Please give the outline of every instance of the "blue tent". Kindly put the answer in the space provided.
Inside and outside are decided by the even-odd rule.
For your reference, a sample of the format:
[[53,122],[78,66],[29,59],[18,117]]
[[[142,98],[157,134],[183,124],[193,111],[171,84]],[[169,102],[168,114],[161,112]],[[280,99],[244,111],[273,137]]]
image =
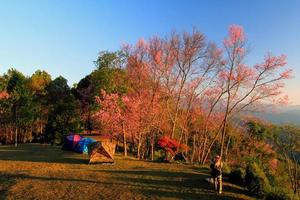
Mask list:
[[74,150],[75,151],[79,153],[82,153],[87,154],[88,152],[88,145],[94,142],[95,142],[97,141],[91,138],[82,138],[77,144],[77,145]]

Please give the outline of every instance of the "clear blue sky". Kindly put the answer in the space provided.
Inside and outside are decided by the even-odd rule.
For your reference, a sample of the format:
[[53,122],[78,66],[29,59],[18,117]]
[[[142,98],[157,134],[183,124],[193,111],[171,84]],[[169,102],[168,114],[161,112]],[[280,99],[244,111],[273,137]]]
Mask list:
[[96,58],[99,51],[106,50],[117,50],[123,42],[134,43],[140,38],[147,38],[153,35],[165,35],[175,29],[179,31],[190,30],[195,27],[204,33],[208,39],[220,43],[226,35],[228,26],[232,24],[239,24],[245,28],[252,51],[248,59],[251,64],[261,60],[266,52],[271,52],[277,54],[283,53],[288,55],[289,65],[294,69],[295,79],[287,82],[287,91],[293,104],[300,104],[300,19],[300,1],[296,0],[215,0],[199,1],[177,0],[151,0],[147,1],[121,0],[117,1],[91,0],[41,0],[29,1],[2,0],[0,6],[0,73],[6,72],[8,68],[13,67],[28,75],[39,69],[45,70],[54,77],[61,75],[68,79],[70,85],[77,82],[94,69],[93,62]]

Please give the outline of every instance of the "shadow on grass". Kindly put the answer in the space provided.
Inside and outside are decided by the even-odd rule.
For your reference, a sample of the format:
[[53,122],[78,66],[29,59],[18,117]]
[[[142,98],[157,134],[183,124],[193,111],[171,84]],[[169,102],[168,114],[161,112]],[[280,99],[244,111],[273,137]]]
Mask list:
[[0,160],[18,161],[41,162],[55,163],[76,164],[87,164],[88,160],[84,158],[81,154],[78,154],[74,152],[61,150],[62,149],[58,146],[54,146],[37,144],[22,144],[17,147],[11,146],[1,146],[0,149]]
[[17,180],[18,176],[7,174],[0,172],[0,200],[5,200],[8,192],[9,188],[15,184],[16,182],[16,178]]
[[[139,186],[134,189],[141,193],[142,193],[146,196],[156,196],[160,198],[167,198],[195,199],[210,199],[214,198],[229,199],[238,199],[229,196],[223,195],[222,196],[218,195],[214,192],[214,186],[204,180],[208,177],[208,173],[202,172],[199,168],[198,173],[179,172],[175,171],[159,170],[144,170],[140,171],[134,170],[96,170],[99,172],[104,172],[112,174],[112,178],[117,181],[120,181],[129,184],[133,184]],[[227,184],[223,186],[225,192],[231,193],[242,194],[246,194],[244,189]]]
[[119,176],[125,175],[144,176],[154,176],[163,178],[167,178],[169,177],[174,178],[178,177],[191,178],[199,177],[199,175],[204,176],[202,177],[207,176],[206,174],[198,173],[179,172],[175,171],[159,170],[108,170],[105,169],[101,170],[93,170],[91,171],[98,172],[105,172],[115,174],[119,174]]
[[[112,180],[111,182],[107,181],[100,181],[92,180],[80,179],[53,177],[44,177],[34,176],[24,174],[20,174],[16,175],[9,175],[10,179],[18,180],[27,179],[33,180],[52,181],[80,182],[103,185],[107,185],[110,187],[123,187],[127,190],[130,190],[142,194],[148,198],[151,199],[154,197],[161,199],[168,197],[178,198],[185,199],[210,199],[216,195],[208,191],[201,193],[196,193],[192,191],[177,191],[171,188],[161,185],[165,182],[159,182],[154,185],[152,183],[147,185],[141,184],[141,181],[136,182],[136,181],[132,182],[134,179],[129,179],[125,182],[115,182]],[[3,194],[1,192],[1,198],[5,199],[8,193],[9,187],[7,187]],[[12,186],[13,184],[9,185]]]
[[[7,177],[3,182],[7,181],[6,187],[4,187],[5,190],[0,193],[4,200],[8,190],[15,182],[15,180],[20,180],[24,179],[48,181],[59,181],[89,183],[93,184],[106,185],[112,188],[112,190],[121,190],[119,191],[130,190],[135,193],[141,194],[150,199],[152,198],[157,199],[173,198],[180,199],[236,199],[231,196],[226,194],[220,195],[215,194],[212,186],[202,180],[207,176],[200,174],[180,172],[158,171],[122,171],[103,170],[103,171],[94,173],[108,173],[111,175],[109,179],[100,181],[96,179],[82,179],[57,177],[35,176],[24,174],[5,174],[0,177]],[[245,192],[236,188],[235,188],[225,187],[226,192],[231,192],[240,194]]]
[[[124,189],[133,191],[138,194],[142,194],[148,198],[161,199],[169,198],[186,199],[238,199],[225,194],[223,195],[217,195],[213,190],[213,186],[203,181],[204,175],[199,174],[179,172],[161,171],[118,171],[104,170],[103,172],[110,173],[111,177],[106,181],[102,181],[90,179],[80,179],[72,178],[37,176],[28,175],[26,174],[4,175],[4,177],[9,177],[10,180],[22,179],[26,179],[48,181],[59,181],[89,183],[93,184],[106,185],[113,188],[119,187],[121,192]],[[235,188],[225,187],[226,191],[239,194],[244,192]],[[5,197],[8,191],[1,191],[1,195]],[[6,188],[7,189],[14,184],[13,180]],[[155,179],[148,178],[153,176]],[[99,171],[94,173],[100,173]]]

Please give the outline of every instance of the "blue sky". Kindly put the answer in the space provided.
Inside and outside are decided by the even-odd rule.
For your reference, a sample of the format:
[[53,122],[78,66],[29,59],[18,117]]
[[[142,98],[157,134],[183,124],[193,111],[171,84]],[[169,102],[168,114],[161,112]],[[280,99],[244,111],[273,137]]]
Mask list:
[[294,71],[295,78],[287,83],[286,90],[293,104],[300,104],[300,65],[300,0],[251,0],[247,1],[237,0],[194,1],[180,0],[151,0],[147,1],[127,0],[111,1],[91,0],[87,1],[81,0],[30,0],[2,0],[0,6],[0,73],[6,72],[9,68],[13,67],[28,75],[39,69],[45,70],[54,77],[61,75],[68,79],[70,85],[77,82],[94,69],[93,62],[96,58],[98,53],[103,50],[117,50],[122,43],[134,43],[140,38],[147,38],[154,35],[160,35],[164,36],[176,28],[177,31],[190,30],[195,26],[206,35],[208,40],[214,41],[220,44],[226,35],[228,26],[232,24],[238,24],[243,26],[247,34],[251,52],[248,58],[249,63],[255,63],[261,61],[266,52],[271,52],[275,54],[287,54],[289,64]]

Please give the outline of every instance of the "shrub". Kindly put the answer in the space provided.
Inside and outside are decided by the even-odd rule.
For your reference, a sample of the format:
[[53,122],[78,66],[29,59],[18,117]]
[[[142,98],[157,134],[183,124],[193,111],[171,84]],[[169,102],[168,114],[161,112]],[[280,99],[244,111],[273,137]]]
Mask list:
[[230,174],[229,175],[229,180],[234,183],[242,185],[244,184],[245,174],[246,176],[246,171],[242,168],[239,168],[232,170]]
[[273,190],[266,194],[265,200],[285,200],[300,199],[298,198],[293,197],[293,196],[290,191],[282,189],[283,188],[277,188]]
[[260,197],[264,197],[271,189],[271,185],[270,187],[269,181],[266,175],[262,169],[255,163],[253,163],[248,166],[246,170],[245,181],[246,186],[248,189],[251,195],[254,195]]
[[222,171],[224,175],[230,175],[231,171],[231,167],[227,164],[225,163],[223,166],[223,167]]
[[167,161],[166,158],[166,152],[162,149],[159,150],[154,152],[154,160],[157,162],[166,162]]
[[158,143],[159,147],[163,149],[167,152],[168,152],[174,156],[178,153],[179,153],[190,150],[189,149],[189,147],[184,144],[178,142],[177,140],[169,138],[170,137],[165,136],[158,139]]

